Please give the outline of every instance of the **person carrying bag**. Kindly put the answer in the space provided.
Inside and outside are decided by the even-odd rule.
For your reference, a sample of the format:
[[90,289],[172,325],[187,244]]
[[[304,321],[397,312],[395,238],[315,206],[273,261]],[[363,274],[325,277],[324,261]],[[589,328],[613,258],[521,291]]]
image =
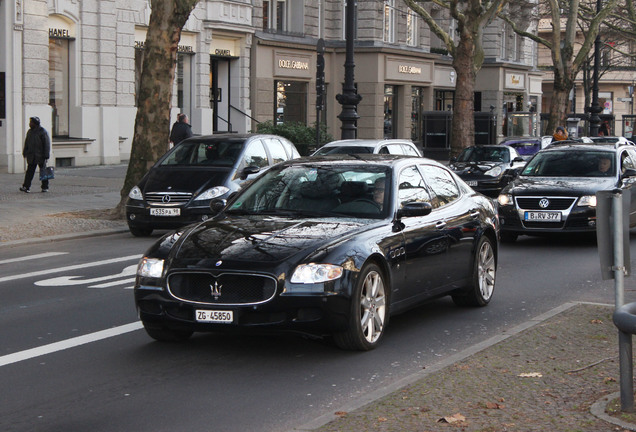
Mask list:
[[37,117],[30,117],[29,128],[25,140],[23,152],[23,156],[26,160],[27,164],[27,168],[23,184],[20,188],[21,192],[29,193],[31,184],[34,176],[36,167],[40,166],[41,186],[42,192],[49,192],[49,179],[53,177],[41,176],[45,173],[46,167],[46,163],[50,156],[50,149],[51,145],[49,136],[47,132],[40,124],[40,119]]

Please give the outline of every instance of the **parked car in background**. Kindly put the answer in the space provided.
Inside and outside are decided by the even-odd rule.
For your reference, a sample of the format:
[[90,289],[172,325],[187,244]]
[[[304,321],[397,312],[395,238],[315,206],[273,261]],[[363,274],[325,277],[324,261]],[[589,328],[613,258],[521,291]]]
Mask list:
[[477,191],[491,197],[496,198],[500,192],[514,176],[514,171],[520,168],[526,163],[513,147],[498,145],[480,145],[465,148],[458,157],[450,160],[450,168],[466,182],[470,186]]
[[457,305],[485,306],[490,302],[495,288],[498,242],[498,223],[494,201],[475,192],[443,165],[424,158],[407,158],[400,156],[338,155],[323,157],[309,157],[277,164],[230,199],[227,205],[220,199],[211,204],[222,213],[207,221],[191,225],[161,238],[145,253],[138,267],[134,296],[140,318],[149,336],[158,340],[181,340],[189,338],[193,332],[222,332],[236,330],[288,330],[318,335],[332,335],[336,344],[343,349],[368,350],[376,347],[385,333],[389,317],[434,297],[449,294]]
[[621,145],[636,145],[631,141],[624,137],[620,136],[599,136],[595,137],[586,137],[591,141],[595,143],[617,143]]
[[422,156],[422,153],[412,141],[404,139],[384,139],[380,140],[362,139],[351,139],[347,140],[338,140],[326,144],[314,152],[312,156],[322,155],[339,154],[393,154],[415,156]]
[[215,198],[224,198],[254,178],[259,173],[276,163],[300,157],[294,145],[286,139],[275,135],[247,134],[221,134],[217,135],[193,137],[183,141],[167,152],[130,191],[126,206],[126,218],[131,233],[136,236],[148,236],[156,229],[174,229],[190,223],[206,220],[211,215],[210,201]]
[[596,232],[596,191],[620,188],[631,194],[630,226],[636,225],[636,147],[630,145],[608,144],[592,144],[570,141],[560,141],[541,151],[521,170],[520,175],[505,188],[498,197],[502,241],[515,241],[519,235],[574,232]]
[[542,141],[540,138],[524,137],[512,137],[506,139],[498,144],[509,146],[515,149],[520,156],[525,160],[529,159],[540,150],[542,149]]

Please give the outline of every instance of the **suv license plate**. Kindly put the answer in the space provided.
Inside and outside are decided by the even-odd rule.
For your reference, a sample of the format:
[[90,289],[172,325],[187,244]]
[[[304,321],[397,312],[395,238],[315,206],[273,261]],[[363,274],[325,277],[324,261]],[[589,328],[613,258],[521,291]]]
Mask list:
[[525,211],[524,221],[547,222],[561,222],[562,218],[561,212],[541,212]]
[[150,211],[150,215],[153,216],[179,216],[180,214],[180,208],[151,208]]
[[206,310],[196,310],[195,313],[197,322],[214,323],[222,323],[229,324],[233,323],[233,311]]
[[478,186],[478,181],[467,181],[466,183],[470,186],[472,187],[477,186]]

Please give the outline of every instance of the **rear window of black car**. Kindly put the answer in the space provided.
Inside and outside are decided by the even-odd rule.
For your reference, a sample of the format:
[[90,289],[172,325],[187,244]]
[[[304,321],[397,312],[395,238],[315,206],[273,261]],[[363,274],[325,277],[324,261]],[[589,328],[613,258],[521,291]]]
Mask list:
[[[606,175],[614,175],[616,171],[614,164],[615,155],[612,151],[590,150],[581,150],[565,149],[561,151],[553,151],[539,152],[526,166],[520,174],[526,176],[563,177],[600,177]],[[600,171],[601,160],[609,160],[609,170],[605,172]]]

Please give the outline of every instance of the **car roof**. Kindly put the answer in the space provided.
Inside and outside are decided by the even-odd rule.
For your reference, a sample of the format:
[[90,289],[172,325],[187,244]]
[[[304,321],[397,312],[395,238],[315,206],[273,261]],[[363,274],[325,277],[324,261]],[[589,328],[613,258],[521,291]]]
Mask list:
[[540,143],[541,139],[537,137],[508,137],[499,143],[499,145],[507,145],[517,143],[527,142],[531,142]]
[[322,147],[332,147],[349,146],[368,147],[372,147],[376,148],[382,145],[387,144],[407,144],[414,145],[413,141],[406,139],[346,139],[344,140],[338,140],[327,143]]
[[230,139],[235,140],[247,140],[253,138],[277,138],[282,140],[288,142],[289,140],[283,137],[277,135],[269,134],[258,134],[242,133],[244,134],[236,133],[221,133],[223,134],[203,135],[196,135],[192,137],[188,138],[188,140],[196,141],[200,142],[202,141],[206,142],[207,141],[213,142],[214,141],[222,141]]
[[359,154],[353,155],[340,154],[336,155],[330,155],[308,156],[296,159],[286,161],[280,164],[291,165],[313,164],[328,165],[340,164],[355,165],[384,165],[390,167],[405,165],[412,163],[427,164],[443,167],[446,166],[434,160],[422,157],[401,155],[379,154]]
[[600,143],[588,142],[569,140],[564,140],[551,143],[548,147],[540,151],[540,153],[554,151],[554,150],[573,149],[578,150],[595,151],[602,150],[611,151],[620,148],[627,147],[627,144],[617,143]]

